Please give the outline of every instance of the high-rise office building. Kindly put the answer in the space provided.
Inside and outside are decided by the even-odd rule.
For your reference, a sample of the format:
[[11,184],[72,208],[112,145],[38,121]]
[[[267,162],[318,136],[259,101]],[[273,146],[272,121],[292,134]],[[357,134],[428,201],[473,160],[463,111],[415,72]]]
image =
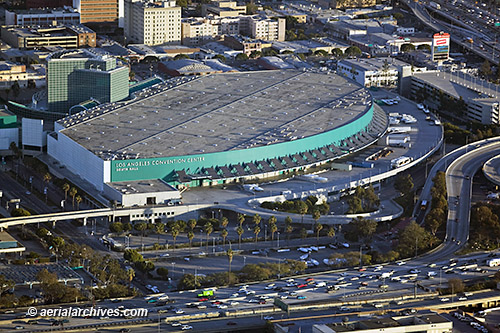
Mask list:
[[124,11],[124,34],[128,43],[136,43],[150,45],[157,45],[169,43],[176,43],[180,44],[181,40],[181,8],[175,5],[175,1],[165,1],[155,2],[147,0],[125,0]]
[[118,66],[115,58],[99,56],[93,54],[85,50],[69,51],[55,53],[49,57],[47,64],[47,84],[48,106],[50,112],[68,113],[71,107],[77,104],[90,99],[94,99],[101,103],[118,101],[128,97],[129,91],[129,69],[125,66]]

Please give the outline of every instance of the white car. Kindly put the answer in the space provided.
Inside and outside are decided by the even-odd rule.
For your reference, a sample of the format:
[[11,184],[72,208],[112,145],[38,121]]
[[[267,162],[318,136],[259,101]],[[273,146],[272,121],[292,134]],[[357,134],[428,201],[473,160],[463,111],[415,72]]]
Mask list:
[[440,301],[443,302],[448,302],[449,300],[449,298],[441,298]]
[[461,297],[460,296],[459,301],[463,301],[467,300],[467,297]]
[[271,284],[267,285],[264,289],[266,290],[270,290],[274,288],[275,284]]
[[237,306],[239,303],[240,302],[234,301],[229,304],[232,306]]
[[263,319],[266,320],[272,320],[275,319],[271,316],[264,316]]
[[230,296],[232,297],[235,298],[233,297],[237,297],[240,295],[238,293],[234,293]]
[[379,265],[380,266],[376,266],[374,270],[375,271],[379,271],[383,269],[383,266]]
[[414,269],[410,270],[410,273],[415,274],[417,274],[421,272],[421,270],[417,269]]
[[189,325],[184,325],[180,328],[183,330],[191,330],[193,327]]
[[176,309],[174,312],[177,314],[184,314],[184,311],[181,309]]
[[398,267],[399,266],[404,265],[407,263],[403,261],[401,261],[397,262]]
[[180,322],[174,322],[170,325],[173,327],[178,327],[182,325]]

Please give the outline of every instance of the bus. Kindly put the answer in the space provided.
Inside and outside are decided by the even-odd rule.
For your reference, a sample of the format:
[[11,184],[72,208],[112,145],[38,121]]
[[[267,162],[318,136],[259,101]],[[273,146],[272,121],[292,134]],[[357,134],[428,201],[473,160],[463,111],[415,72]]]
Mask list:
[[391,160],[391,165],[392,169],[395,169],[412,162],[413,160],[413,158],[404,156],[401,156],[401,157]]

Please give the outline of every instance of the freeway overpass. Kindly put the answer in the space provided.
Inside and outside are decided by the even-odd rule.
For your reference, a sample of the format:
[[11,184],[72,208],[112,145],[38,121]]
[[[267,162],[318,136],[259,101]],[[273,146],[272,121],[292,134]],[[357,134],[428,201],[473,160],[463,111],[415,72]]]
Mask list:
[[153,207],[137,207],[113,209],[109,208],[86,210],[53,213],[30,216],[26,216],[3,218],[0,219],[0,229],[7,228],[11,226],[38,223],[55,222],[73,219],[83,219],[84,225],[86,225],[88,218],[108,217],[109,221],[114,221],[118,218],[123,217],[127,217],[132,220],[151,220],[172,218],[179,215],[193,213],[198,210],[212,207],[208,204],[195,204],[191,205],[165,206]]

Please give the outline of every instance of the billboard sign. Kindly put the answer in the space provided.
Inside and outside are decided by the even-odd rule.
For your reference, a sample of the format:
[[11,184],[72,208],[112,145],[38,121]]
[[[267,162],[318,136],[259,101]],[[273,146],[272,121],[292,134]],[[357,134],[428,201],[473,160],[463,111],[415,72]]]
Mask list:
[[448,60],[449,56],[450,34],[441,32],[434,35],[432,41],[432,46],[431,50],[432,54],[432,60],[435,61],[440,62]]

